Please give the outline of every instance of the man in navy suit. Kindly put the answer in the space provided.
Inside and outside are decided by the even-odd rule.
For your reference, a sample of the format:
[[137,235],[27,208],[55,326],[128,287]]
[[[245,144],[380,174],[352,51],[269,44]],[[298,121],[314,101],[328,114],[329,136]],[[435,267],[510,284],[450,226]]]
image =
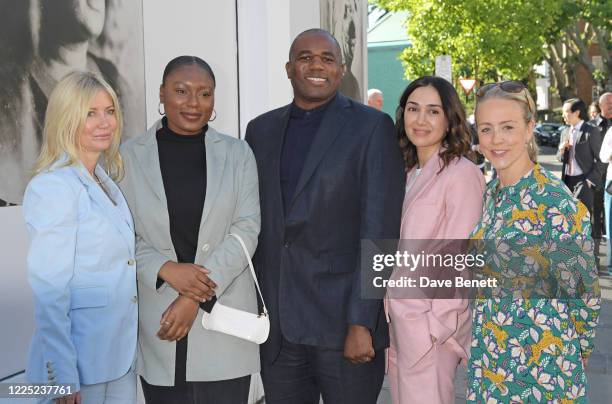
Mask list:
[[266,403],[318,403],[321,394],[325,403],[375,403],[384,377],[384,350],[389,344],[389,335],[381,300],[361,298],[360,239],[398,238],[405,179],[402,156],[393,132],[393,123],[387,115],[349,99],[337,92],[345,70],[338,41],[328,32],[317,28],[300,33],[291,45],[286,70],[294,92],[293,103],[259,116],[249,123],[245,137],[255,153],[260,181],[262,226],[254,261],[270,314],[271,326],[270,338],[261,348],[262,372]]

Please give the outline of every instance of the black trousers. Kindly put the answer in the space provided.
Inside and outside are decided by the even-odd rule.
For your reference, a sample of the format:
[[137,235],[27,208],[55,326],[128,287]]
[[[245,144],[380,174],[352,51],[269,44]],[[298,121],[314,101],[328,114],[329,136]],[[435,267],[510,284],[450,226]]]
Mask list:
[[591,216],[591,221],[593,224],[593,199],[594,201],[593,189],[588,186],[586,179],[584,175],[580,175],[576,176],[565,176],[564,181],[565,183],[576,198],[582,202],[587,208]]
[[[182,338],[176,345],[175,386],[162,386],[152,385],[146,382],[144,378],[140,377],[144,396],[146,404],[247,404],[250,386],[250,375],[234,379],[216,381],[198,382],[190,382],[186,381],[187,338]],[[204,362],[207,358],[201,358]]]
[[385,367],[385,354],[384,350],[377,351],[374,360],[368,363],[355,365],[343,357],[343,350],[332,349],[291,343],[283,338],[281,351],[278,358],[271,364],[262,361],[262,377],[264,388],[266,404],[318,404],[321,395],[325,404],[375,404],[382,386]]
[[601,188],[601,184],[596,184],[596,188],[592,188],[588,185],[584,175],[577,176],[566,176],[564,180],[565,183],[576,198],[582,202],[587,208],[589,212],[591,221],[591,232],[594,242],[594,251],[597,266],[599,267],[599,248],[602,232],[600,222],[597,218],[596,213],[594,208],[597,189]]

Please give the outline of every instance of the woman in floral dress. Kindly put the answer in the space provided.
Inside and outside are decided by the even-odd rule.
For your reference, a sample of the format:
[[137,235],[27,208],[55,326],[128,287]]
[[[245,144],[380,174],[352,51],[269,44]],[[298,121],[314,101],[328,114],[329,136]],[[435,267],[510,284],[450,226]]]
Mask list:
[[[493,297],[475,300],[471,352],[468,368],[468,384],[467,401],[480,403],[515,402],[587,402],[586,363],[591,352],[600,308],[598,283],[588,211],[554,175],[536,163],[537,151],[533,136],[535,104],[522,82],[510,81],[483,86],[477,93],[476,120],[481,151],[497,171],[498,177],[489,183],[485,192],[482,219],[472,233],[472,238],[483,240],[480,247],[485,255],[484,275],[498,279],[502,284]],[[502,295],[509,290],[510,296]]]

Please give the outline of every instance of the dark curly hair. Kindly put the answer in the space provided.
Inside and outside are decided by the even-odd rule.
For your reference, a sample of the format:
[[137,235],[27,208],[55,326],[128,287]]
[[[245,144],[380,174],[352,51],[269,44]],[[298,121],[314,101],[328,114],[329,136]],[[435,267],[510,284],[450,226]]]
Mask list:
[[454,158],[466,157],[473,161],[473,154],[471,150],[471,133],[467,122],[464,108],[454,87],[445,79],[433,76],[423,76],[411,82],[402,94],[396,112],[395,132],[405,161],[406,171],[418,164],[416,146],[408,139],[404,124],[404,110],[409,97],[417,88],[431,86],[437,91],[442,102],[442,108],[449,125],[449,129],[445,135],[443,142],[445,149],[439,153],[443,163],[442,171]]

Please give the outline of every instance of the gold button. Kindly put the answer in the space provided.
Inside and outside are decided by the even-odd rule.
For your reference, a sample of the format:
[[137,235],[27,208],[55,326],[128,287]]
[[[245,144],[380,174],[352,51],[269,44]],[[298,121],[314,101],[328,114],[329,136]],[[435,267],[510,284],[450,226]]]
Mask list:
[[127,263],[130,267],[131,266],[135,265],[135,260],[131,259],[130,260],[129,259]]

